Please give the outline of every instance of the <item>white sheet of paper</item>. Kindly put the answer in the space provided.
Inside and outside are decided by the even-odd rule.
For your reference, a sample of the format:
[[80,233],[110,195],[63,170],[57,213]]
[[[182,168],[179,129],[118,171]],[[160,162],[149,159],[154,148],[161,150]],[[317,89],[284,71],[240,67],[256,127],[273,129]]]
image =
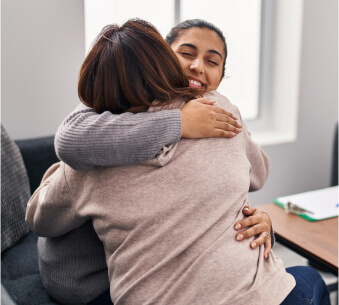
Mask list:
[[333,217],[338,216],[338,194],[339,188],[336,186],[327,188],[313,191],[311,191],[288,196],[280,197],[275,200],[282,204],[287,205],[288,201],[294,204],[303,209],[313,212],[314,213],[303,213],[313,219],[317,220],[329,218]]

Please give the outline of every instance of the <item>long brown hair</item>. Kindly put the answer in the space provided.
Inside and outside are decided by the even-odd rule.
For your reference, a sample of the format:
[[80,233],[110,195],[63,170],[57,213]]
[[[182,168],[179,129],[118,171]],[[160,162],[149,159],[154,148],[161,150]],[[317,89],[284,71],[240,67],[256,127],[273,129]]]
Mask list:
[[128,21],[121,26],[115,25],[108,25],[102,30],[89,53],[85,59],[80,71],[78,86],[78,95],[83,103],[100,113],[108,110],[117,114],[127,111],[137,112],[146,110],[154,100],[164,103],[168,103],[179,97],[186,101],[196,98],[201,92],[189,87],[189,82],[182,69],[179,61],[173,51],[154,26],[144,20],[134,19]]

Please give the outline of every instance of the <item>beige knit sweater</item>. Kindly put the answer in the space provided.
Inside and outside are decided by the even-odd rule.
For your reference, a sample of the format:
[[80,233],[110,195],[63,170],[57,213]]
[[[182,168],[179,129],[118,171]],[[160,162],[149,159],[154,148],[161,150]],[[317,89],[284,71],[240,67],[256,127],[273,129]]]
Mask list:
[[[218,138],[194,140],[181,140],[178,144],[165,148],[157,158],[139,165],[114,167],[99,167],[85,171],[75,171],[63,163],[59,163],[50,168],[40,187],[31,198],[27,210],[26,219],[30,226],[38,235],[52,237],[67,233],[92,219],[94,228],[104,245],[110,283],[111,297],[115,305],[126,304],[228,304],[233,305],[280,304],[296,284],[293,277],[286,273],[282,261],[272,253],[265,261],[262,246],[253,251],[247,243],[235,241],[234,223],[243,218],[242,208],[249,204],[247,191],[261,189],[268,175],[268,159],[259,146],[252,141],[244,123],[243,127],[243,132],[231,139]],[[239,110],[225,98],[215,92],[210,97],[220,106],[240,117]]]

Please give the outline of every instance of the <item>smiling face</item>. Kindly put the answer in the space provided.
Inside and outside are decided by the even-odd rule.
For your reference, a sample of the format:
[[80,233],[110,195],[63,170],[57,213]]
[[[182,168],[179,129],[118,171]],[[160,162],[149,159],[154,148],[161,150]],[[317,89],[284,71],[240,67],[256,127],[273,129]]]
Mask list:
[[210,29],[194,27],[189,29],[180,31],[178,38],[170,45],[180,60],[185,73],[189,79],[191,88],[192,87],[200,88],[206,91],[216,90],[221,82],[224,62],[225,58],[224,45],[217,33]]

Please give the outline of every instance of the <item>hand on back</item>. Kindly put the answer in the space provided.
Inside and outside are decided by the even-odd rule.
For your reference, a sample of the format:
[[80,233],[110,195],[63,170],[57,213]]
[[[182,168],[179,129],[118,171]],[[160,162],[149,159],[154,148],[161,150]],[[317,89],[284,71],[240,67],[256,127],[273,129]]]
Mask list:
[[214,105],[214,102],[205,98],[197,98],[199,99],[192,100],[186,104],[180,109],[182,118],[182,138],[200,138],[217,137],[232,138],[242,131],[242,127],[237,121],[237,117],[225,110]]

